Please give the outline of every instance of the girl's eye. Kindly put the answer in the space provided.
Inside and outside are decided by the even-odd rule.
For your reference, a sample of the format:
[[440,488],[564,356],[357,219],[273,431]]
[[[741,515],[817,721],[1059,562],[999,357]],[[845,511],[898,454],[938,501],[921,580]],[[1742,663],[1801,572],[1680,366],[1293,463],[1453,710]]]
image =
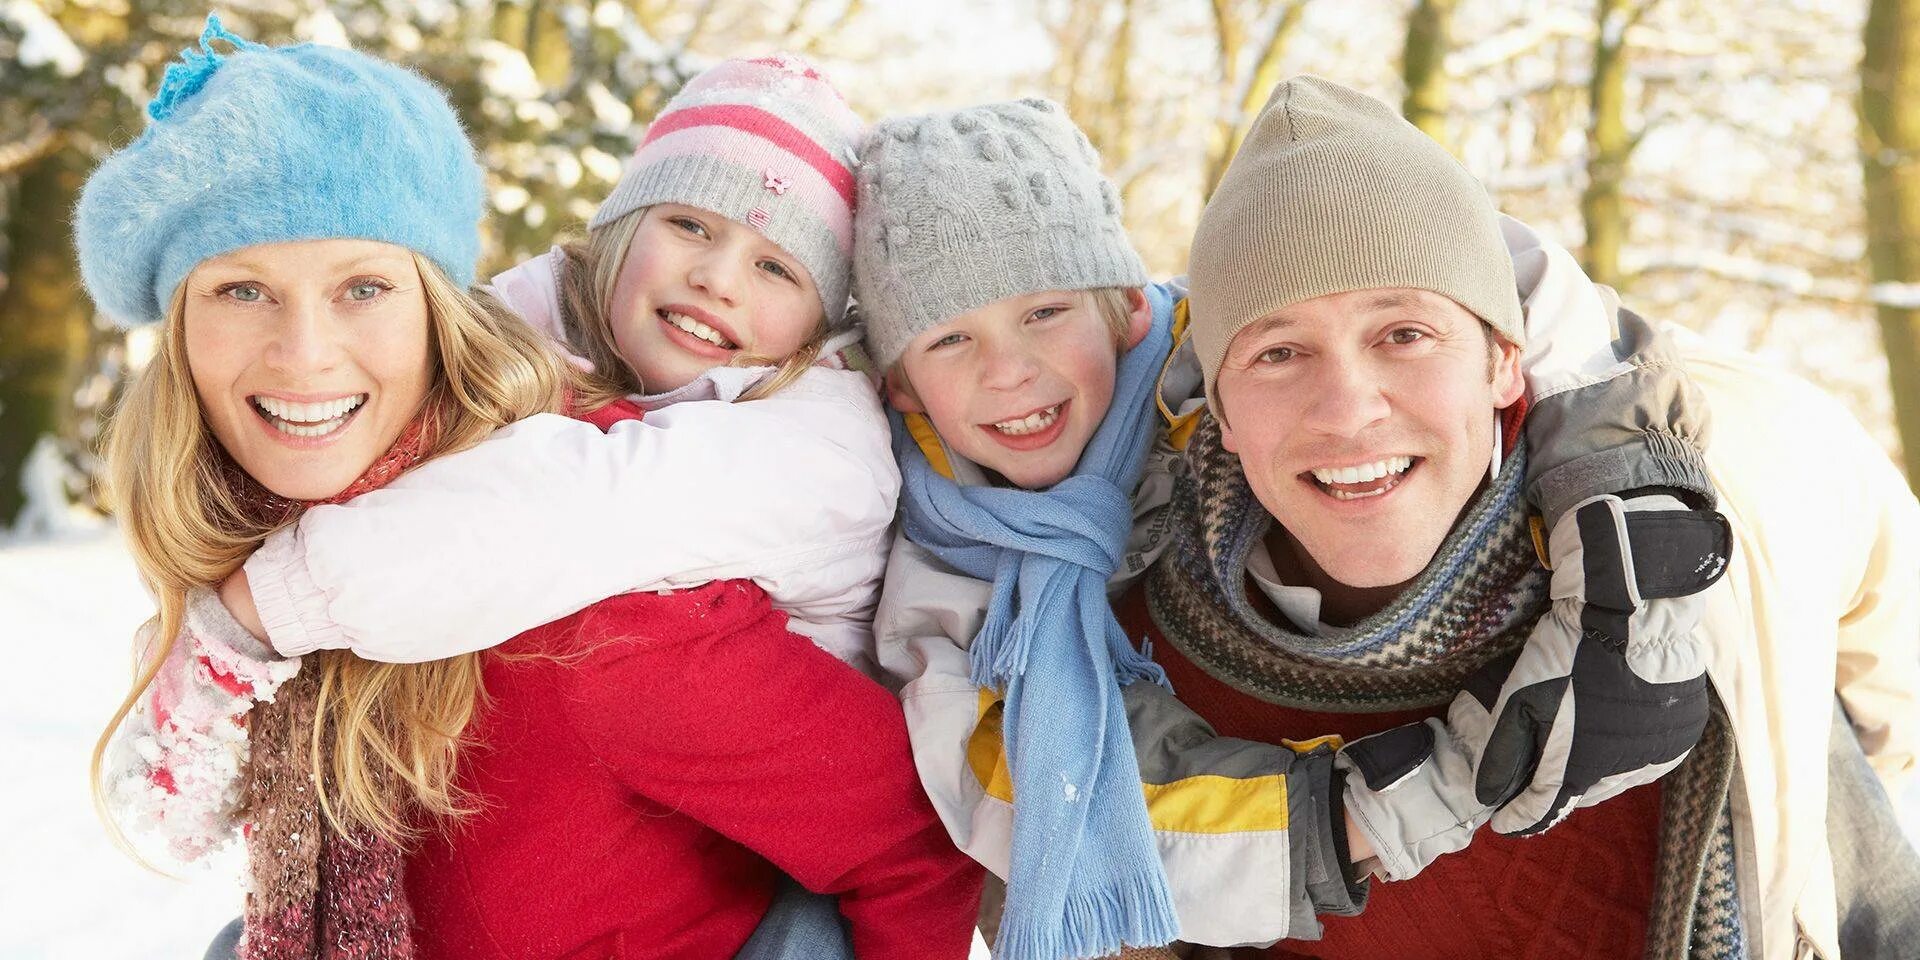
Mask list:
[[796,279],[791,270],[779,261],[770,259],[760,261],[759,265],[762,270],[781,279],[791,281]]
[[1295,356],[1295,351],[1288,347],[1274,347],[1261,352],[1256,358],[1256,362],[1271,364],[1283,363]]
[[1048,319],[1063,312],[1064,308],[1051,306],[1049,307],[1044,307],[1034,310],[1030,316],[1030,320],[1040,321]]
[[670,218],[668,222],[685,232],[701,238],[707,237],[707,231],[704,225],[697,220],[689,217],[679,216]]
[[1413,328],[1401,328],[1391,331],[1387,338],[1389,342],[1400,345],[1408,345],[1425,338],[1424,332]]
[[953,333],[945,336],[937,340],[933,343],[929,345],[929,350],[936,349],[957,344],[961,342],[965,339],[965,335],[957,333]]
[[358,282],[350,286],[347,291],[348,300],[359,301],[367,301],[375,299],[392,287],[385,284],[369,280]]
[[267,297],[259,285],[249,282],[241,282],[224,285],[218,289],[217,294],[226,296],[238,302],[253,303],[264,301]]

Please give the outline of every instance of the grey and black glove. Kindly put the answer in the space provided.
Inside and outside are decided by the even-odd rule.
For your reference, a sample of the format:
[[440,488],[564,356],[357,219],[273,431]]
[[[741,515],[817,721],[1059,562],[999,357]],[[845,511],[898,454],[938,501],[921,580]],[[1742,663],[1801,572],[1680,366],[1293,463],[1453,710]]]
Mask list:
[[1483,668],[1452,701],[1445,721],[1429,718],[1357,740],[1343,748],[1335,760],[1336,767],[1346,771],[1344,808],[1372,844],[1380,876],[1391,882],[1415,876],[1436,858],[1468,846],[1475,831],[1493,816],[1496,806],[1480,801],[1475,787],[1473,762],[1493,727],[1490,707],[1515,659],[1511,654]]
[[1702,593],[1722,576],[1730,560],[1733,537],[1724,516],[1713,510],[1689,510],[1677,497],[1661,492],[1627,498],[1606,494],[1580,501],[1554,524],[1547,542],[1552,561],[1551,610],[1538,621],[1493,706],[1493,728],[1475,765],[1478,800],[1501,808],[1491,821],[1496,832],[1521,835],[1545,831],[1578,807],[1592,805],[1664,775],[1684,758],[1704,730],[1709,711],[1706,644],[1698,629],[1705,603]]

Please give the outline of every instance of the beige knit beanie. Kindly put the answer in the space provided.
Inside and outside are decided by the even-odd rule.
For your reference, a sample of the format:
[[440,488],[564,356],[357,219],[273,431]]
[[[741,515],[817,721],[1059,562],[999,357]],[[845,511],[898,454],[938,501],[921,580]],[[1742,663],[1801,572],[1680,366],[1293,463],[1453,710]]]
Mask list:
[[1392,287],[1423,289],[1451,298],[1514,343],[1524,345],[1524,325],[1513,272],[1493,204],[1483,189],[1450,154],[1380,101],[1321,78],[1300,75],[1277,86],[1203,212],[1190,254],[1190,324],[1211,407],[1220,416],[1215,380],[1231,340],[1244,327],[1290,305],[1333,293]]

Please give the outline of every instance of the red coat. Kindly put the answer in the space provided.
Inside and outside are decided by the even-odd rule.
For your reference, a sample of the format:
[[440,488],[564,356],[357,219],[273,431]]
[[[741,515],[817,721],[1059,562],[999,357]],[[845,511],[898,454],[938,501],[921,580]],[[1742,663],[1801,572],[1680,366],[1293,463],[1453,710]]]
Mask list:
[[622,595],[516,637],[486,655],[485,688],[459,778],[483,809],[419,844],[405,867],[420,960],[563,960],[657,958],[721,960],[737,952],[763,917],[780,870],[815,891],[837,893],[860,958],[966,958],[976,918],[983,870],[956,850],[918,782],[900,705],[886,690],[790,631],[758,586],[731,580],[677,593]]

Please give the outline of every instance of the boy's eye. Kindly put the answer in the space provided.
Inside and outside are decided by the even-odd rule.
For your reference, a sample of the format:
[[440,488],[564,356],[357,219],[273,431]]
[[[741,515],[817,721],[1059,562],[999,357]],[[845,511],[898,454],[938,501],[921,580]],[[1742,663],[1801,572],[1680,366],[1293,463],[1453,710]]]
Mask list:
[[264,301],[266,297],[263,289],[257,284],[249,282],[240,282],[223,285],[216,291],[216,295],[226,296],[238,302],[253,303]]
[[966,339],[964,334],[956,333],[951,333],[933,342],[928,348],[930,350],[958,344]]
[[668,222],[685,232],[703,238],[708,235],[705,226],[700,222],[690,217],[682,216],[668,218]]
[[1292,348],[1283,346],[1270,348],[1259,353],[1256,358],[1256,362],[1271,364],[1283,363],[1293,358],[1295,352]]
[[1031,320],[1039,321],[1048,319],[1064,311],[1065,308],[1054,306],[1049,306],[1036,309],[1029,315]]
[[1400,328],[1390,332],[1387,338],[1390,343],[1401,345],[1407,345],[1417,342],[1426,336],[1423,331],[1413,328]]
[[769,259],[760,261],[759,265],[762,270],[784,280],[792,281],[797,279],[792,271],[785,265],[776,260]]

